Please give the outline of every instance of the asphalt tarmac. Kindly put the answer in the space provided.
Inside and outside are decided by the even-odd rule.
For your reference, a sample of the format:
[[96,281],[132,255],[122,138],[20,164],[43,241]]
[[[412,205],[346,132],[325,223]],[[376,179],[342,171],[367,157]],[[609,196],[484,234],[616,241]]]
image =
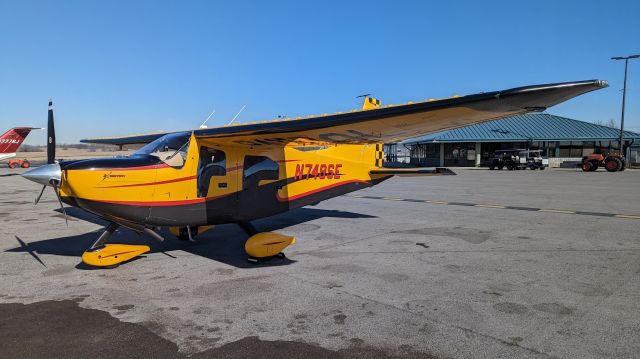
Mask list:
[[48,357],[173,358],[189,357],[306,358],[639,358],[640,348],[640,171],[582,173],[574,170],[521,171],[458,170],[458,176],[392,179],[374,187],[254,223],[258,229],[297,236],[297,243],[285,251],[288,257],[257,265],[247,263],[243,248],[245,234],[234,225],[222,225],[199,236],[197,243],[181,242],[167,234],[164,243],[120,229],[110,242],[149,244],[153,250],[143,257],[112,269],[92,270],[81,264],[80,255],[94,240],[104,222],[77,209],[68,208],[69,227],[65,223],[54,194],[48,189],[38,207],[32,203],[40,188],[16,175],[22,171],[2,168],[0,174],[0,358]]

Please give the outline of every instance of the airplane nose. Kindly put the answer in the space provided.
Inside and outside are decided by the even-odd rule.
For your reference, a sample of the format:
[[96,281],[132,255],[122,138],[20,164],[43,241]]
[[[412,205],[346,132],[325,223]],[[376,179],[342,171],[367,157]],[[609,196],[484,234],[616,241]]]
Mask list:
[[61,170],[60,165],[56,163],[57,164],[47,164],[30,170],[22,174],[22,177],[34,182],[47,186],[51,186],[51,180],[55,180],[59,183],[61,180]]

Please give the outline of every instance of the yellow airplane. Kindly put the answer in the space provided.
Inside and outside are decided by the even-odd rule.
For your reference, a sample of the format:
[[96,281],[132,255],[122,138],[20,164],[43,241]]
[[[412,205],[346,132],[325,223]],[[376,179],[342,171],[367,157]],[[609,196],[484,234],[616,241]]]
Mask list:
[[582,81],[529,86],[452,98],[381,107],[380,100],[365,96],[362,110],[312,117],[239,124],[169,133],[160,133],[114,138],[95,138],[81,141],[86,143],[143,146],[130,156],[55,162],[55,136],[52,105],[49,101],[48,122],[48,164],[22,174],[25,178],[44,185],[36,200],[38,202],[47,186],[52,186],[64,212],[63,202],[97,215],[110,222],[96,241],[82,256],[83,263],[93,266],[112,266],[132,259],[150,250],[147,245],[105,244],[111,234],[120,226],[164,240],[156,231],[160,228],[167,228],[181,239],[190,239],[214,225],[236,222],[249,235],[244,247],[250,261],[256,261],[282,255],[283,249],[295,242],[295,238],[276,233],[258,233],[251,224],[252,220],[270,216],[375,185],[395,175],[445,175],[454,173],[446,169],[393,169],[383,167],[383,143],[391,143],[418,136],[523,113],[542,110],[582,94],[608,86],[605,80]]

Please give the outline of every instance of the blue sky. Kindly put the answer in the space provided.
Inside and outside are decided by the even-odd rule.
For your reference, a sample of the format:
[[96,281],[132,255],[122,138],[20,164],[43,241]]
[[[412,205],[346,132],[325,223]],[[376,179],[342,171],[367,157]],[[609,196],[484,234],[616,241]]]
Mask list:
[[[86,137],[120,135],[197,127],[214,108],[216,113],[210,125],[226,123],[246,103],[246,110],[238,117],[240,122],[350,110],[360,105],[355,96],[370,92],[389,104],[535,84],[599,78],[608,80],[612,86],[553,108],[547,112],[591,122],[620,118],[623,63],[609,60],[611,56],[640,53],[640,1],[466,1],[444,2],[418,1],[220,1],[0,1],[0,130],[17,125],[46,126],[46,100],[54,98],[58,142],[72,143]],[[626,128],[640,132],[640,61],[631,64],[628,82]],[[45,144],[44,130],[30,136],[29,144]]]

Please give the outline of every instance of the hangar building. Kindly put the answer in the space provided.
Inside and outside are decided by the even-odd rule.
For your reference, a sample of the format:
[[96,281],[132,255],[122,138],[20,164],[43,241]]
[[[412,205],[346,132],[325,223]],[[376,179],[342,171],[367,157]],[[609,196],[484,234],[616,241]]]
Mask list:
[[[570,162],[581,161],[582,156],[590,153],[614,150],[619,148],[619,129],[604,126],[544,113],[536,113],[515,116],[428,135],[408,140],[396,145],[386,145],[387,162],[408,162],[416,166],[483,166],[488,165],[490,155],[496,150],[516,148],[523,149],[541,149],[549,159],[551,167],[559,167],[562,162]],[[633,146],[627,149],[627,157],[632,164],[640,164],[640,134],[628,131],[624,131],[625,146]]]

